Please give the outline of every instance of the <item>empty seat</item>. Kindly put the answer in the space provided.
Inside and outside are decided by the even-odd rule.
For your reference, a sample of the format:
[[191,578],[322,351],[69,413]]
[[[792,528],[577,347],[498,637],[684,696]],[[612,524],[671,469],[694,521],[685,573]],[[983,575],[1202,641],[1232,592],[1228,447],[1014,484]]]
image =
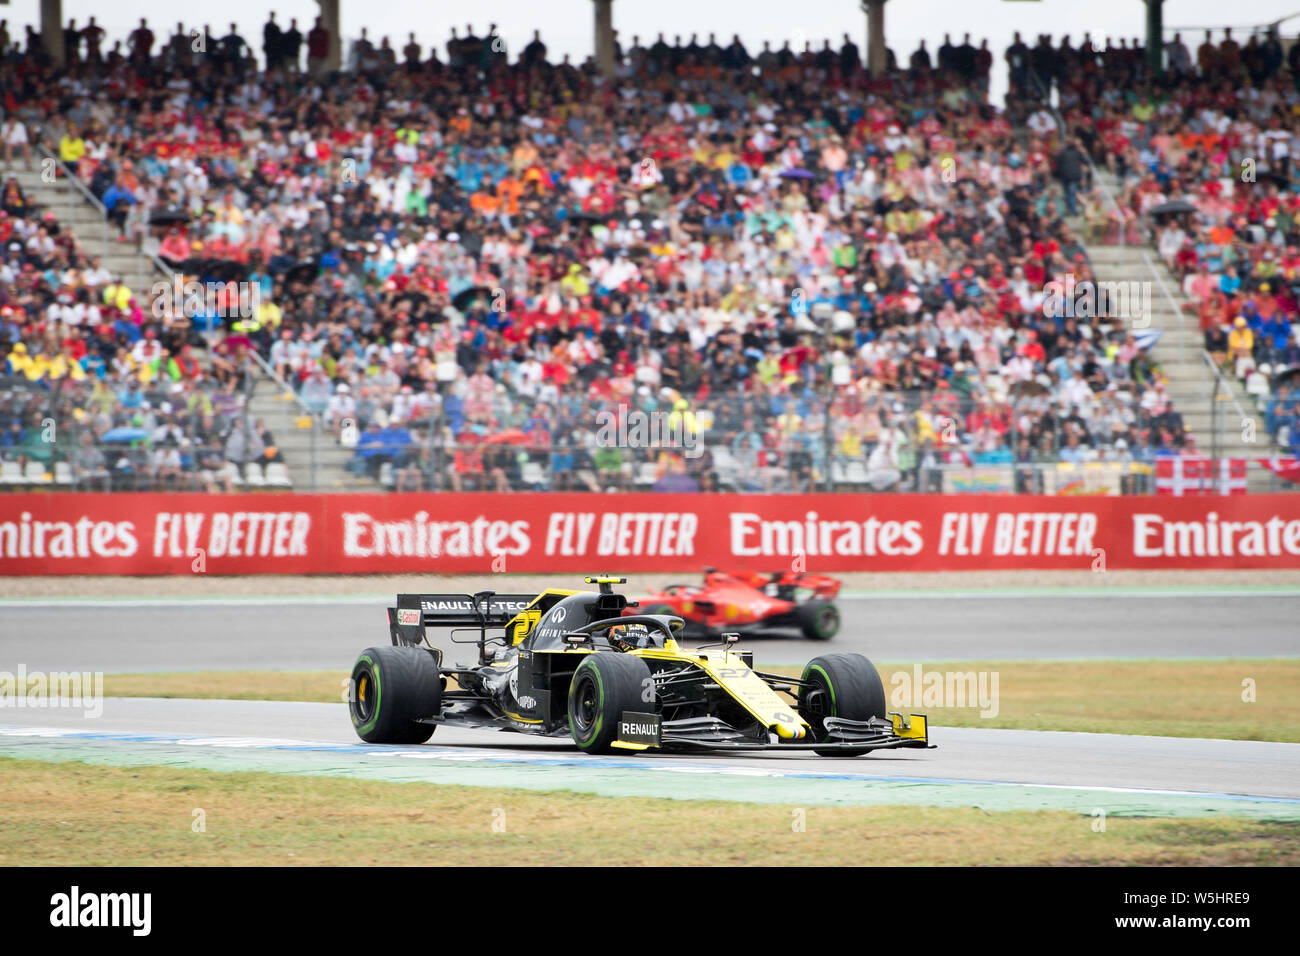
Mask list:
[[395,482],[394,469],[391,462],[387,461],[381,463],[379,475],[379,481],[380,485],[386,488],[390,488],[394,486]]
[[656,480],[656,466],[654,462],[642,462],[637,467],[635,483],[644,486],[653,485]]
[[269,462],[265,469],[265,483],[270,486],[288,488],[293,486],[290,478],[288,469],[286,464],[282,462]]
[[262,467],[258,462],[249,462],[245,467],[245,480],[250,488],[264,487],[266,483]]
[[850,484],[867,484],[869,480],[867,469],[865,463],[857,459],[853,459],[848,462],[846,469],[846,481]]
[[711,448],[715,474],[718,485],[722,487],[734,487],[734,474],[737,467],[729,449],[722,444]]
[[71,485],[73,482],[73,476],[70,464],[66,461],[56,461],[54,468],[54,480],[57,485]]
[[546,477],[544,469],[540,463],[533,461],[527,461],[522,465],[521,476],[523,483],[528,486],[546,485]]
[[1257,371],[1247,376],[1245,387],[1246,391],[1250,394],[1258,396],[1265,396],[1270,394],[1270,390],[1268,378],[1263,374]]
[[0,463],[0,484],[7,485],[22,485],[26,484],[21,465],[15,461],[5,461]]
[[44,464],[38,461],[30,460],[26,464],[24,476],[28,484],[39,485],[51,484],[52,479],[47,472]]

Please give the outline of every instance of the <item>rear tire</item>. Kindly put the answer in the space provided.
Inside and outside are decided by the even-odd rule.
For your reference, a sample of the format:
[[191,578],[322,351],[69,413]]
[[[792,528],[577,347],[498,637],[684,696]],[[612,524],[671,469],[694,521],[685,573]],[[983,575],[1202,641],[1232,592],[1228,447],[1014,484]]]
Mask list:
[[392,744],[417,744],[426,742],[434,732],[435,725],[416,722],[420,718],[438,716],[441,708],[441,679],[436,662],[428,651],[412,646],[379,646],[364,650],[353,667],[349,698],[349,710],[354,728],[361,739],[369,743]]
[[594,653],[587,656],[577,668],[570,683],[568,699],[568,712],[571,734],[579,749],[590,754],[609,753],[618,734],[618,723],[623,711],[647,712],[653,710],[655,703],[642,700],[646,681],[651,677],[649,667],[641,658],[615,653]]
[[[864,655],[844,653],[820,656],[807,663],[801,679],[807,683],[799,689],[798,712],[811,725],[817,743],[826,739],[823,719],[828,716],[864,721],[872,717],[887,718],[886,699],[882,680],[875,666]],[[820,756],[837,757],[860,756],[869,753],[871,748],[814,750]]]
[[807,639],[825,641],[833,638],[840,628],[841,619],[838,609],[834,603],[829,601],[811,600],[799,606],[794,613],[801,630]]

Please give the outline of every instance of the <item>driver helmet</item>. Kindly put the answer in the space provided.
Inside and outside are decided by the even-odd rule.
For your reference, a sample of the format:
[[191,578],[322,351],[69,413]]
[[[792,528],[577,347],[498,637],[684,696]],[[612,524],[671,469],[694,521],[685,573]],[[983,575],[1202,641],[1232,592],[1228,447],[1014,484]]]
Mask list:
[[624,625],[618,625],[611,627],[608,633],[608,640],[613,647],[621,651],[628,651],[647,646],[649,633],[647,627],[643,624],[636,623]]

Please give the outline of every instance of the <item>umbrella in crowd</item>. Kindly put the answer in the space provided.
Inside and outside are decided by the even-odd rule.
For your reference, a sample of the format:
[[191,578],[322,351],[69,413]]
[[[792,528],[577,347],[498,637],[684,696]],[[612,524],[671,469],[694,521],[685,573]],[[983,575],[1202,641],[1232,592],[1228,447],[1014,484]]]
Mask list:
[[805,179],[809,180],[817,178],[812,171],[802,168],[793,168],[782,171],[779,175],[780,178],[791,179]]
[[1145,329],[1134,332],[1134,339],[1139,348],[1149,350],[1156,344],[1163,335],[1163,331],[1158,329]]
[[207,258],[199,261],[194,271],[206,281],[236,282],[245,280],[248,271],[246,266],[233,260],[217,258]]
[[615,218],[612,214],[608,213],[589,211],[579,211],[575,212],[568,212],[559,218],[569,220],[574,222],[603,223],[607,222],[610,218]]
[[120,426],[109,430],[102,435],[100,441],[106,443],[127,443],[139,441],[147,438],[148,433],[145,429],[133,426]]
[[150,225],[163,226],[188,223],[191,218],[189,213],[183,209],[173,208],[161,209],[151,213],[148,220]]
[[486,445],[506,444],[511,445],[527,445],[531,440],[531,436],[519,429],[508,429],[489,436],[482,443]]
[[1047,394],[1049,393],[1048,387],[1034,379],[1027,379],[1014,383],[1009,390],[1010,395],[1014,397],[1029,397]]
[[457,293],[452,299],[452,305],[457,309],[463,312],[470,308],[476,299],[481,300],[483,305],[490,305],[493,295],[493,290],[485,286],[470,286]]
[[1271,379],[1271,389],[1276,390],[1281,384],[1294,384],[1294,380],[1300,376],[1300,365],[1291,365],[1276,369],[1273,373]]
[[1149,214],[1154,216],[1183,214],[1197,212],[1197,207],[1192,203],[1182,200],[1175,200],[1160,204],[1149,210]]
[[310,284],[317,278],[320,268],[318,260],[313,259],[297,263],[289,267],[285,274],[286,282],[291,283]]

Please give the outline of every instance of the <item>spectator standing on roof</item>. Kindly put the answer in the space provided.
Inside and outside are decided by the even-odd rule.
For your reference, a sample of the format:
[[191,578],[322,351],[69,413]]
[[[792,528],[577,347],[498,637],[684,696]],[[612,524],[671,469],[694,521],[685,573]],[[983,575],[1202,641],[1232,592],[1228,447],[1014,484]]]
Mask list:
[[324,26],[321,18],[317,17],[314,25],[307,35],[307,62],[308,72],[314,76],[321,75],[325,70],[330,48],[331,38],[329,30]]
[[275,12],[271,11],[267,22],[263,28],[263,46],[266,68],[268,72],[278,69],[283,55],[283,40],[281,28],[275,21]]
[[300,59],[303,36],[297,25],[296,18],[292,18],[288,29],[283,32],[281,39],[281,56],[279,62],[288,68],[290,72],[297,73],[301,70]]

